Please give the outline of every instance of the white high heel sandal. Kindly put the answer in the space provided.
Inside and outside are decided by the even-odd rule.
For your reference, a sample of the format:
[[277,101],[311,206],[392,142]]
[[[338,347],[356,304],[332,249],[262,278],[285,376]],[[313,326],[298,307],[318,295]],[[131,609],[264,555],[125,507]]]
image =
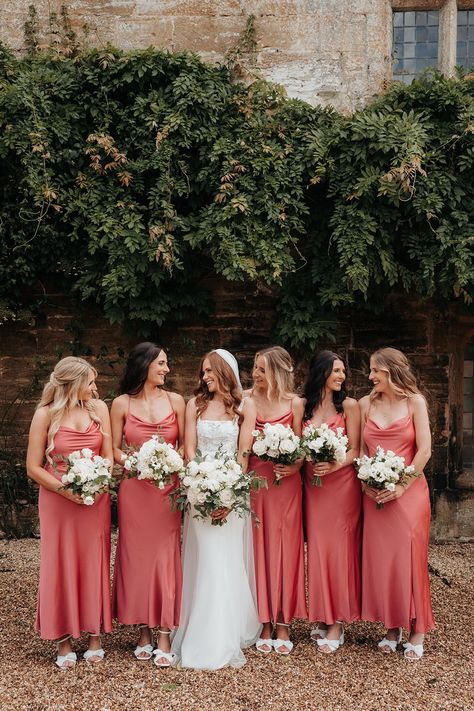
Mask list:
[[[321,639],[317,639],[316,642],[320,652],[328,654],[336,652],[344,643],[344,631],[343,624],[340,620],[335,622],[342,625],[342,629],[341,634],[339,638],[335,640],[329,639],[326,637]],[[323,652],[320,648],[326,645],[330,651],[328,652]]]
[[[153,661],[156,666],[161,668],[165,668],[173,665],[176,659],[176,655],[171,652],[168,653],[163,651],[158,647],[153,651],[153,655],[155,655],[155,659]],[[159,630],[159,634],[171,635],[171,631],[167,631]],[[164,662],[159,660],[162,659],[167,660]]]
[[[77,660],[77,656],[75,652],[71,651],[64,655],[57,655],[55,663],[61,671],[66,671],[75,667]],[[69,635],[64,638],[57,641],[58,648],[61,643],[66,641],[72,637]],[[71,662],[71,664],[67,664],[67,662]]]
[[[104,649],[100,647],[99,649],[87,649],[83,654],[83,659],[88,662],[92,664],[99,663],[104,659],[105,653]],[[90,637],[99,637],[100,641],[100,635],[90,635]],[[92,659],[97,656],[97,659]]]
[[[138,661],[148,661],[152,658],[154,648],[152,644],[149,643],[142,646],[137,645],[134,651],[134,654]],[[148,628],[149,625],[143,624],[138,625],[139,629]],[[142,654],[146,654],[146,656],[139,656]],[[150,635],[151,638],[151,632]]]
[[[378,647],[381,648],[384,653],[388,654],[396,651],[398,644],[400,644],[402,637],[402,628],[399,628],[398,632],[398,636],[396,640],[390,640],[385,637],[378,642]],[[383,649],[383,647],[389,647],[389,651]]]
[[[422,643],[420,644],[414,645],[408,641],[403,644],[404,650],[404,657],[409,661],[414,662],[419,661],[422,657],[424,652],[424,648]],[[411,656],[406,653],[412,651],[417,656]]]
[[[284,656],[289,655],[293,648],[293,643],[289,640],[283,640],[279,638],[273,640],[273,647],[276,653]],[[288,624],[277,622],[275,626],[283,626],[288,628],[291,626]],[[278,648],[283,647],[285,651],[282,651]]]
[[318,625],[312,629],[311,628],[310,637],[313,642],[317,642],[318,639],[325,639],[327,635],[327,629],[321,628],[318,623]]

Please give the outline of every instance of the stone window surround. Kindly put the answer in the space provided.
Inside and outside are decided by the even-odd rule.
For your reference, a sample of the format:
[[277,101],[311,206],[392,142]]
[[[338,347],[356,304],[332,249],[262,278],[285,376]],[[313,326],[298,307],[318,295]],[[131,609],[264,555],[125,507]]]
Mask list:
[[[417,11],[439,10],[440,14],[439,19],[439,42],[438,67],[442,73],[448,76],[453,76],[455,72],[457,48],[457,10],[474,10],[474,0],[417,0],[388,0],[392,11]],[[393,42],[393,34],[391,33],[391,42]]]

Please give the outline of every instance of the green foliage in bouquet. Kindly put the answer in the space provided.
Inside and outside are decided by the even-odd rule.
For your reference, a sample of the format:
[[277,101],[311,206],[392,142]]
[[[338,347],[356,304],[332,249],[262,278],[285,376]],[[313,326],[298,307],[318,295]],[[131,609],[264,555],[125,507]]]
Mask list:
[[[39,49],[37,16],[31,11],[26,28],[29,51],[20,59],[0,45],[0,312],[7,316],[27,308],[23,296],[27,286],[53,280],[65,291],[99,303],[108,319],[131,324],[144,336],[172,318],[206,313],[210,305],[201,280],[213,274],[275,293],[279,302],[278,338],[295,347],[309,346],[332,332],[341,309],[379,305],[388,292],[397,290],[440,299],[460,298],[470,304],[473,290],[474,136],[474,83],[471,78],[446,79],[436,72],[424,76],[409,86],[394,86],[351,117],[286,98],[282,88],[254,77],[250,85],[234,80],[236,66],[242,74],[242,51],[230,52],[226,65],[209,66],[192,53],[171,53],[154,49],[126,53],[108,45],[105,49],[81,49],[64,12],[58,29],[52,21],[50,47]],[[252,44],[252,20],[244,33],[246,51]]]

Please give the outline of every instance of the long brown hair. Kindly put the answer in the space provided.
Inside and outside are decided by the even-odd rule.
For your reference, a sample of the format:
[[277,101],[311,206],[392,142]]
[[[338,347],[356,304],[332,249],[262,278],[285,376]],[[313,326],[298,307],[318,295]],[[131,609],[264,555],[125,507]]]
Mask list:
[[98,424],[101,430],[101,421],[95,410],[93,400],[81,401],[79,395],[80,390],[87,385],[91,371],[97,378],[97,371],[84,359],[72,356],[68,356],[60,360],[55,367],[43,389],[42,395],[36,409],[46,406],[50,407],[51,418],[48,433],[48,445],[45,453],[47,461],[52,462],[50,455],[54,448],[54,438],[60,426],[61,421],[64,415],[68,410],[80,405],[86,409],[91,419]]
[[[416,378],[412,371],[410,363],[407,357],[400,351],[391,347],[387,347],[378,350],[372,354],[372,358],[375,362],[378,368],[388,374],[388,380],[395,393],[400,396],[409,398],[418,394],[422,394],[418,388]],[[373,400],[381,395],[373,390],[370,394],[370,399]]]
[[220,394],[222,394],[225,410],[227,414],[240,416],[239,410],[242,400],[242,394],[232,369],[228,364],[218,353],[212,351],[207,353],[202,357],[199,368],[199,384],[194,392],[197,415],[199,417],[204,413],[209,403],[214,398],[214,393],[210,393],[203,379],[204,372],[203,367],[204,361],[208,359],[217,382],[217,386]]

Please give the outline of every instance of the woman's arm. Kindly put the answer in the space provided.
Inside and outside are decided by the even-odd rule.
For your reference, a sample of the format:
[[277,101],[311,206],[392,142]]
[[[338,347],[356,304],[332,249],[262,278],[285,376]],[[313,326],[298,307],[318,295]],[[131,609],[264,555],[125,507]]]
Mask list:
[[245,473],[248,468],[248,460],[251,450],[253,442],[253,435],[252,433],[255,429],[256,416],[257,416],[256,406],[253,400],[247,398],[243,401],[242,414],[243,419],[240,427],[237,459],[242,468]]
[[187,403],[185,414],[185,427],[184,450],[185,459],[189,461],[195,458],[197,446],[197,437],[196,426],[197,414],[195,402],[195,398],[193,398]]
[[[360,432],[359,455],[360,457],[369,454],[364,441],[364,428],[368,414],[370,403],[369,396],[364,396],[358,403],[360,414]],[[370,498],[376,501],[379,493],[379,489],[374,489],[368,486],[365,482],[361,481],[361,486],[362,492]]]
[[174,410],[177,419],[178,425],[178,449],[184,448],[185,432],[185,415],[186,407],[184,399],[180,394],[176,393],[169,393],[173,410]]
[[94,403],[95,410],[101,421],[101,427],[103,434],[103,438],[100,455],[110,461],[110,470],[113,471],[114,453],[112,440],[110,416],[108,408],[105,402],[101,400],[96,400]]
[[123,465],[125,454],[122,449],[123,439],[123,430],[127,412],[128,406],[127,398],[130,397],[127,395],[122,395],[113,400],[110,413],[111,429],[112,438],[111,439],[113,451],[113,459],[119,464]]
[[48,432],[50,424],[50,413],[48,407],[43,407],[35,412],[30,426],[27,455],[26,464],[28,477],[47,490],[54,492],[78,504],[82,504],[83,502],[80,496],[72,494],[71,492],[63,489],[63,483],[45,469],[43,466],[47,444]]

